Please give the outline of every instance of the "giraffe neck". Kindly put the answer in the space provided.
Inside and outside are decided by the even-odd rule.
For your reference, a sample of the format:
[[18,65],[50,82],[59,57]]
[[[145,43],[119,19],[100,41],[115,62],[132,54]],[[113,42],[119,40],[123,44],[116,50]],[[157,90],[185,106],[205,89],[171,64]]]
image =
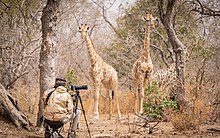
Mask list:
[[146,25],[146,29],[145,33],[144,44],[143,56],[148,57],[146,58],[150,57],[150,27],[151,29],[150,25]]
[[94,64],[98,59],[99,58],[100,58],[98,54],[96,52],[94,48],[94,46],[92,42],[91,38],[87,32],[86,36],[85,41],[86,39],[86,44],[88,53],[90,60],[91,64]]

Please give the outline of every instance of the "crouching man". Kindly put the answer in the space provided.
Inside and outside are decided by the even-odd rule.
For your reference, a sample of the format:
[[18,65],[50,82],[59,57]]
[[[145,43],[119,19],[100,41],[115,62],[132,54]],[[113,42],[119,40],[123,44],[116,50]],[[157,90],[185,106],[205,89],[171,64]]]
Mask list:
[[43,114],[45,126],[45,138],[47,138],[51,136],[51,131],[56,131],[60,137],[63,137],[59,134],[58,129],[60,128],[65,124],[69,122],[73,123],[71,125],[72,127],[68,134],[68,138],[72,138],[77,136],[75,130],[76,130],[79,123],[80,115],[80,110],[76,110],[76,114],[74,111],[74,106],[73,101],[71,96],[68,92],[66,86],[66,80],[62,78],[56,78],[54,88],[46,90],[43,95],[42,99],[44,104],[45,110],[44,108]]

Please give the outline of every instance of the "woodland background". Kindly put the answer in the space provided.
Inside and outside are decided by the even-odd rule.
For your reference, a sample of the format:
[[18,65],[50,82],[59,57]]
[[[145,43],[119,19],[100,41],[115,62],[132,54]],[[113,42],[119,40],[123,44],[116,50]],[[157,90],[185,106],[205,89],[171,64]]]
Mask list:
[[[154,16],[159,17],[158,0],[139,0],[129,1],[103,0],[98,1],[92,0],[62,0],[59,6],[59,15],[57,19],[56,30],[56,38],[57,44],[54,59],[55,65],[55,76],[65,76],[76,85],[88,84],[90,90],[81,92],[87,115],[92,114],[91,103],[91,82],[88,71],[89,63],[85,42],[81,38],[77,28],[82,22],[91,26],[91,37],[94,43],[96,51],[104,60],[115,68],[118,73],[119,79],[120,98],[122,114],[132,113],[133,108],[130,104],[133,99],[131,80],[131,69],[134,62],[138,57],[142,49],[143,45],[145,23],[140,19],[148,13],[152,13]],[[178,0],[174,8],[174,18],[173,25],[178,38],[186,47],[185,78],[185,87],[186,99],[191,105],[192,110],[188,112],[191,118],[187,117],[190,121],[194,121],[196,125],[203,122],[219,122],[220,110],[219,104],[220,102],[220,43],[220,0]],[[40,1],[34,0],[0,0],[0,83],[14,98],[20,106],[22,111],[34,125],[37,119],[40,91],[40,84],[39,80],[40,76],[40,53],[42,42],[41,21],[42,11],[48,1],[44,0]],[[174,53],[163,25],[160,20],[155,23],[156,28],[151,32],[151,55],[153,62],[155,71],[167,68],[170,64],[174,62]],[[108,110],[105,101],[107,97],[103,92],[101,95],[100,110],[101,114],[105,114]],[[174,119],[185,120],[185,116],[180,115]],[[3,109],[0,114],[4,115]]]

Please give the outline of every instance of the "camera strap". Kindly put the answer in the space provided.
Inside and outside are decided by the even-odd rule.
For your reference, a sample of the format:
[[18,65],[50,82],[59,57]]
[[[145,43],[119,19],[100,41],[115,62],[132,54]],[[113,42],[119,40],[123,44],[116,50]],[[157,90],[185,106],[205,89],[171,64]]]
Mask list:
[[46,101],[46,106],[51,95],[55,90],[54,88],[54,90],[50,92],[47,96]]

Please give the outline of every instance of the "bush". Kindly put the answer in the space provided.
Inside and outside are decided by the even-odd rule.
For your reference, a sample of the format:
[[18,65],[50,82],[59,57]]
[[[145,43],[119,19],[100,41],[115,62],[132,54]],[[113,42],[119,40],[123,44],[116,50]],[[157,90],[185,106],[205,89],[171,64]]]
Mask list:
[[170,100],[166,94],[159,90],[157,83],[154,83],[150,86],[146,87],[145,92],[146,97],[146,101],[144,103],[144,114],[145,114],[154,119],[161,119],[165,120],[167,117],[168,114],[169,116],[172,112],[176,112],[178,111],[178,107],[176,101]]
[[189,95],[185,97],[188,98],[187,105],[181,109],[181,112],[176,112],[171,121],[175,129],[180,131],[185,130],[187,130],[198,129],[201,124],[208,120],[213,112],[213,107],[207,105],[206,99],[201,98],[198,96],[191,96]]

